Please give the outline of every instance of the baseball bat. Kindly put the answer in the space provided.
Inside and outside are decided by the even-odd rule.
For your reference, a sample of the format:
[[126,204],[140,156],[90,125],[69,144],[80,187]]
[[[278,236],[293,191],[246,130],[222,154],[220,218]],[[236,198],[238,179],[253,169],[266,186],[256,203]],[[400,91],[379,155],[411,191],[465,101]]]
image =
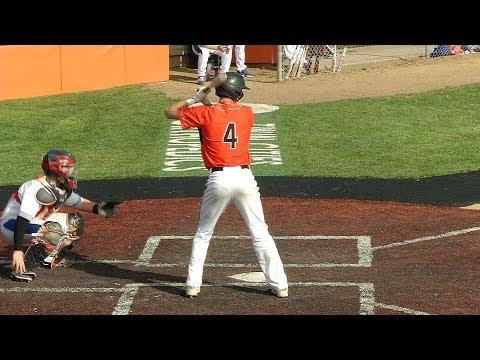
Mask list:
[[[204,105],[208,106],[212,104],[210,102],[207,98],[208,93],[213,89],[222,85],[227,79],[227,74],[225,73],[221,73],[211,80],[208,84],[197,89],[197,95],[195,95],[193,99],[194,103],[199,102],[200,102]],[[200,93],[200,92],[204,94],[200,94]]]
[[225,73],[221,73],[209,82],[202,90],[204,93],[208,93],[210,91],[214,88],[221,86],[227,79],[227,74]]

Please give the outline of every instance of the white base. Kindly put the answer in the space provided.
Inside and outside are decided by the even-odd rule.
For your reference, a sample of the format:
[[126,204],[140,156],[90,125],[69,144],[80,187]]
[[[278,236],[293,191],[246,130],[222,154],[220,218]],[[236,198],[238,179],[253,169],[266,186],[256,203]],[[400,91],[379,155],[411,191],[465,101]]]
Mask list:
[[267,282],[265,276],[262,272],[251,272],[249,273],[244,273],[230,276],[230,278],[237,280],[248,282],[259,283],[265,283]]

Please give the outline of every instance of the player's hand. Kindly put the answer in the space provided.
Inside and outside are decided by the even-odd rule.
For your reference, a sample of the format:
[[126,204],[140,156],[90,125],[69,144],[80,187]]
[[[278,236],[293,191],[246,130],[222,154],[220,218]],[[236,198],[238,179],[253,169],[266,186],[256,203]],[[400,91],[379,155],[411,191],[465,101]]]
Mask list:
[[22,251],[18,250],[17,250],[13,252],[12,261],[12,268],[16,270],[15,271],[22,273],[26,272],[26,269],[24,261],[24,255]]
[[210,101],[209,102],[208,98],[205,98],[201,100],[202,104],[206,106],[210,106],[212,105]]
[[230,50],[228,45],[218,45],[218,50],[222,51],[223,52],[228,53],[229,51]]
[[194,99],[195,103],[202,102],[204,102],[201,100],[203,100],[207,97],[211,90],[211,88],[207,86],[203,86],[199,88],[198,88],[196,92],[192,98]]

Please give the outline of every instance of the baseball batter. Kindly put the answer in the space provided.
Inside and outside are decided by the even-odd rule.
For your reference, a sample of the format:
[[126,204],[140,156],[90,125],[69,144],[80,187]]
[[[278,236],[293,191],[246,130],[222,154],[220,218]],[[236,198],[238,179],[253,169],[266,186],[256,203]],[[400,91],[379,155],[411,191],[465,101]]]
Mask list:
[[207,87],[202,87],[193,98],[178,102],[166,109],[165,114],[168,119],[179,119],[183,129],[195,127],[200,131],[201,150],[204,164],[210,173],[207,181],[200,212],[198,227],[194,236],[186,283],[186,295],[193,298],[199,294],[202,282],[203,268],[209,244],[217,221],[229,203],[233,201],[247,225],[251,234],[254,249],[261,268],[273,293],[280,297],[288,297],[288,283],[278,251],[265,223],[263,210],[258,187],[250,168],[251,161],[249,145],[254,120],[253,109],[238,102],[243,96],[243,90],[247,89],[244,78],[240,74],[233,72],[227,72],[223,83],[215,88],[216,95],[220,98],[217,105],[190,107],[197,102],[206,103]]
[[[53,239],[55,231],[58,235],[54,244],[44,242],[35,245],[48,248],[34,251],[29,248],[29,254],[43,254],[43,260],[49,263],[53,262],[59,264],[63,259],[50,256],[61,239],[77,239],[82,234],[84,225],[83,216],[79,213],[65,213],[57,212],[63,207],[68,207],[86,212],[94,213],[106,218],[114,215],[114,208],[119,202],[108,201],[94,202],[82,197],[73,190],[77,188],[76,171],[76,157],[68,151],[52,149],[43,157],[41,166],[45,174],[25,182],[11,196],[0,218],[0,231],[5,238],[13,243],[12,265],[13,269],[12,276],[19,280],[31,281],[35,275],[32,271],[27,271],[25,264],[24,251],[37,234],[44,234],[49,239]],[[68,243],[70,249],[72,244]]]

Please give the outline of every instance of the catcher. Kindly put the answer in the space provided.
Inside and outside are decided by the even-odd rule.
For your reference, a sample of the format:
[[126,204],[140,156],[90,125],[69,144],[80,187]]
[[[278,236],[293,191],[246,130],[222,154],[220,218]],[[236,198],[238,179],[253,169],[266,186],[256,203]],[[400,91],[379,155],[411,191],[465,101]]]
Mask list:
[[64,150],[51,149],[43,157],[41,166],[45,175],[32,179],[22,184],[17,191],[12,194],[0,218],[0,231],[9,241],[13,242],[12,270],[12,277],[16,280],[31,281],[36,276],[32,269],[42,265],[52,268],[69,265],[69,251],[84,232],[84,219],[80,212],[63,213],[58,211],[62,208],[67,207],[97,214],[105,218],[113,216],[115,207],[120,201],[106,201],[94,202],[80,196],[73,190],[77,188],[76,171],[76,157],[71,153]]

